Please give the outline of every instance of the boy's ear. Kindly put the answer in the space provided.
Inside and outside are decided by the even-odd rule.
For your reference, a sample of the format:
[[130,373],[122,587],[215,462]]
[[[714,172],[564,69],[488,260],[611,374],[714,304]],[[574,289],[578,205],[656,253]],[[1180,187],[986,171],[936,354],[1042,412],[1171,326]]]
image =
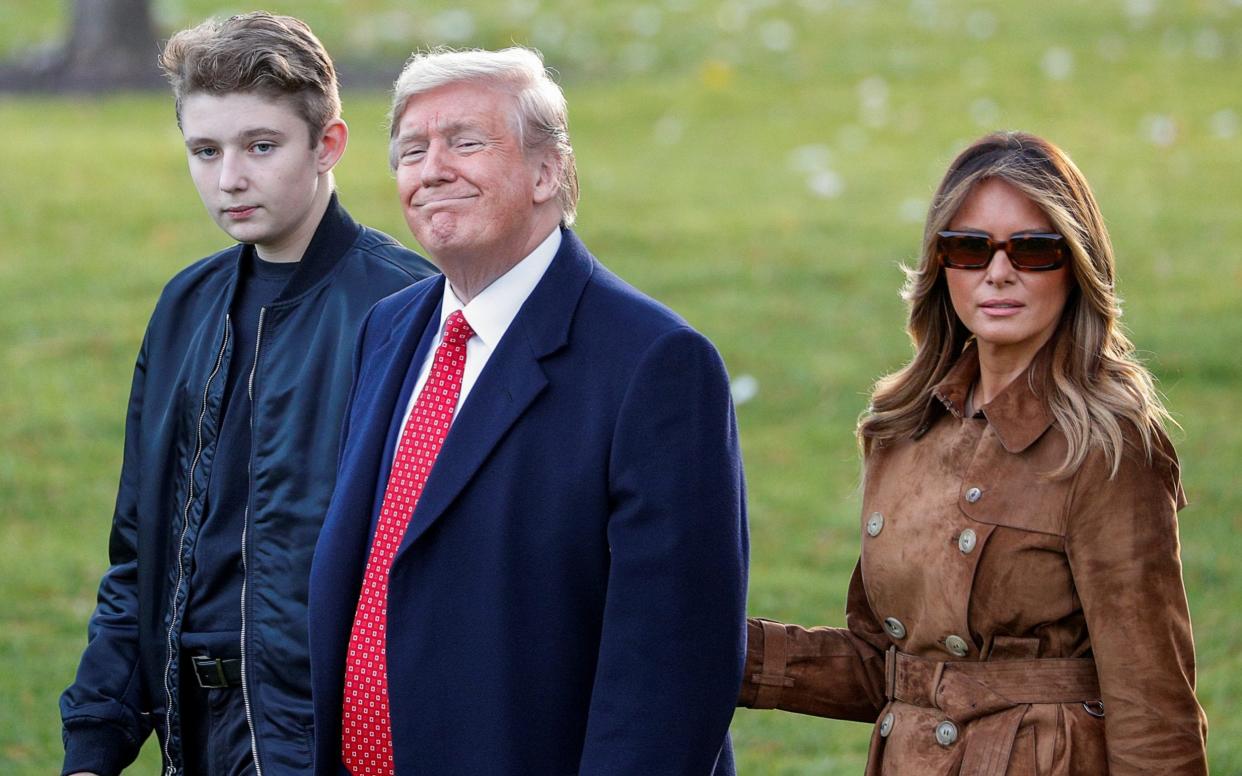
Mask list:
[[336,118],[328,122],[320,136],[317,151],[317,160],[318,172],[322,175],[333,169],[344,153],[348,140],[348,127],[342,119]]

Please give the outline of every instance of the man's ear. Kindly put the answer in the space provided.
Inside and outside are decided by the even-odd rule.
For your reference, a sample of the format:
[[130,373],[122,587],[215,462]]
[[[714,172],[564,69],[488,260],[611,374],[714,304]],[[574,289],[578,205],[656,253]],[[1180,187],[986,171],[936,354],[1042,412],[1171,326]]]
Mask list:
[[533,194],[533,200],[535,204],[540,205],[556,197],[559,193],[561,185],[561,160],[555,153],[546,152],[541,155],[536,171],[536,176]]
[[317,148],[317,163],[318,173],[322,175],[332,170],[344,153],[348,140],[348,127],[342,119],[336,118],[329,121],[322,131]]

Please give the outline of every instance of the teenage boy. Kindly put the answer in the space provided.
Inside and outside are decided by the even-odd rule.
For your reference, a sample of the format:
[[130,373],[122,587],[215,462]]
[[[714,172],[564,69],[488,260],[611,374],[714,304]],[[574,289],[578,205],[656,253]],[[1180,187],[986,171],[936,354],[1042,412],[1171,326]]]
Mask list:
[[109,545],[110,567],[103,578],[77,677],[61,698],[66,754],[63,773],[118,774],[133,761],[153,727],[160,739],[165,774],[309,773],[311,766],[311,708],[306,621],[308,569],[335,479],[340,429],[352,375],[354,335],[374,302],[435,271],[389,236],[355,223],[337,201],[331,172],[347,143],[333,62],[309,28],[296,18],[252,13],[187,29],[170,39],[159,60],[172,85],[192,179],[210,215],[239,244],[189,266],[167,285],[153,313],[137,361],[127,419],[123,466]]

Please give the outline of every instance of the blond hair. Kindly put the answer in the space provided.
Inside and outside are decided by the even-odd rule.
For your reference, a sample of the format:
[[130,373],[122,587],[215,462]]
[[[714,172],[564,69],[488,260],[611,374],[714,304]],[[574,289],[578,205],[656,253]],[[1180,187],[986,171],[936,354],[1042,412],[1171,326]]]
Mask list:
[[1044,212],[1070,248],[1073,286],[1049,344],[1048,369],[1028,372],[1031,388],[1044,398],[1067,442],[1066,458],[1048,476],[1062,479],[1078,469],[1092,450],[1102,449],[1115,475],[1125,449],[1126,423],[1137,429],[1145,455],[1151,459],[1154,439],[1171,419],[1158,396],[1151,373],[1134,356],[1134,347],[1120,326],[1120,301],[1114,289],[1114,253],[1102,215],[1084,176],[1062,150],[1038,136],[1019,132],[995,132],[976,141],[958,155],[942,179],[929,208],[918,266],[905,269],[908,279],[901,292],[909,307],[907,330],[916,352],[908,365],[876,382],[870,404],[858,424],[858,435],[865,454],[875,445],[917,436],[933,387],[944,378],[972,336],[954,312],[936,249],[938,231],[944,230],[975,187],[984,180],[999,177],[1020,191]]
[[496,52],[477,49],[459,50],[440,47],[428,51],[415,53],[407,62],[395,83],[389,117],[390,141],[389,165],[395,170],[397,165],[396,136],[400,119],[410,99],[445,85],[467,82],[481,83],[501,90],[515,97],[518,112],[509,118],[518,139],[525,151],[548,150],[556,157],[560,167],[558,202],[562,214],[561,224],[567,228],[574,223],[579,195],[579,187],[573,148],[569,137],[567,104],[563,92],[546,67],[538,51],[522,47],[511,47]]

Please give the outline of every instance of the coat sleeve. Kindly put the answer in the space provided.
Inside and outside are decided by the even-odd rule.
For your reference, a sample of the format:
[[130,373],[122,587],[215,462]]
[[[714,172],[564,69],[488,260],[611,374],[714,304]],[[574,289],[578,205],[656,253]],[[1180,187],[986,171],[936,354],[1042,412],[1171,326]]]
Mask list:
[[143,709],[138,636],[137,539],[140,462],[140,434],[148,342],[144,341],[136,363],[126,421],[123,461],[109,542],[109,567],[99,585],[96,607],[88,623],[88,640],[74,682],[62,694],[60,702],[65,750],[64,772],[89,771],[105,776],[117,774],[135,760],[152,727]]
[[737,705],[756,708],[770,708],[830,718],[874,723],[885,703],[885,636],[867,601],[858,563],[851,578],[847,607],[847,628],[825,627],[809,628],[754,618],[748,619],[748,642],[743,684]]
[[1206,719],[1196,699],[1194,647],[1179,555],[1177,511],[1184,502],[1176,454],[1166,438],[1159,434],[1150,460],[1132,445],[1126,451],[1117,474],[1112,476],[1104,456],[1095,452],[1076,476],[1067,517],[1067,555],[1088,628],[1105,710],[1105,732],[1110,776],[1134,776],[1138,774],[1206,774]]
[[612,498],[607,534],[611,556],[600,646],[579,773],[583,776],[606,774],[710,774],[725,741],[738,690],[744,654],[746,577],[748,550],[742,467],[727,375],[719,355],[707,340],[687,327],[664,334],[649,347],[634,374],[619,412],[610,459],[609,486]]

